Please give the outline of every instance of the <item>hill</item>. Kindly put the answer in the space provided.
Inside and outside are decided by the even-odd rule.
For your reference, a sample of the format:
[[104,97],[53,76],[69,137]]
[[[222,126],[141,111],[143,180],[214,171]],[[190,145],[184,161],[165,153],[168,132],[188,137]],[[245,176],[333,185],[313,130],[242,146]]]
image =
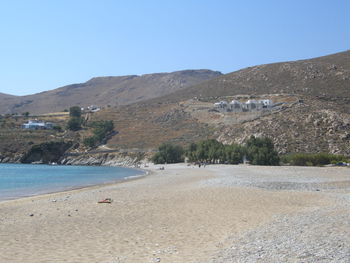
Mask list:
[[177,91],[221,75],[220,72],[208,70],[185,70],[169,73],[163,73],[147,74],[139,76],[135,75],[115,77],[100,77],[94,78],[84,83],[70,85],[32,95],[24,96],[13,96],[0,94],[0,113],[18,113],[29,112],[34,114],[61,111],[72,106],[77,105],[84,107],[91,105],[96,105],[101,107],[110,106],[124,105],[141,101],[165,95]]
[[[271,137],[279,153],[289,153],[304,152],[308,153],[327,152],[350,156],[350,51],[336,54],[313,59],[256,66],[223,75],[193,86],[188,87],[160,97],[112,107],[108,107],[98,112],[89,114],[85,119],[87,123],[86,128],[76,133],[48,134],[46,138],[52,138],[75,141],[75,152],[85,152],[82,141],[92,132],[87,130],[91,121],[112,120],[116,131],[101,149],[116,150],[124,153],[147,152],[154,151],[162,142],[170,142],[184,145],[204,139],[213,138],[225,143],[242,143],[252,135]],[[19,122],[15,123],[3,120],[4,131],[0,130],[0,141],[5,145],[0,147],[0,156],[14,155],[11,144],[14,139],[18,148],[15,153],[21,153],[21,148],[28,147],[28,142],[35,134],[20,133]],[[275,105],[271,110],[236,112],[215,110],[213,103],[222,100],[230,101],[234,99],[243,103],[250,99],[271,99]],[[156,75],[142,77],[128,76],[113,80],[121,83],[152,78],[166,77]],[[86,83],[97,85],[108,80],[98,78]],[[11,132],[12,126],[18,128],[16,133]],[[75,87],[79,90],[83,89],[80,84]],[[69,87],[66,92],[72,92],[73,87]],[[38,136],[37,141],[42,141],[43,136]],[[65,88],[58,91],[65,92]],[[108,157],[103,155],[104,161]],[[64,127],[65,123],[59,124]]]
[[[280,153],[301,152],[329,152],[350,155],[350,51],[313,59],[256,66],[230,73],[157,99],[134,104],[124,107],[112,108],[95,115],[95,118],[113,119],[120,133],[109,141],[110,147],[119,148],[156,148],[161,142],[172,142],[186,144],[190,142],[207,138],[215,138],[226,143],[236,142],[241,143],[252,135],[271,137]],[[228,101],[235,99],[243,102],[249,99],[270,99],[283,105],[271,111],[260,113],[225,113],[213,111],[213,103],[222,99]]]
[[261,65],[246,68],[238,71],[223,75],[219,77],[199,84],[172,95],[172,99],[179,100],[194,97],[213,97],[244,94],[275,94],[279,93],[290,94],[300,94],[312,96],[321,96],[345,98],[350,98],[350,50],[335,54],[312,59]]

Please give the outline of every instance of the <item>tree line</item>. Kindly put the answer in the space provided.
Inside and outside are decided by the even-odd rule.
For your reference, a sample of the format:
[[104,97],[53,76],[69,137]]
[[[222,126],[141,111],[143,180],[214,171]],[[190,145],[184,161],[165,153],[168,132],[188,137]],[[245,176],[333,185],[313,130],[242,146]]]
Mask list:
[[196,162],[212,164],[214,163],[227,164],[237,164],[242,163],[246,160],[255,165],[279,165],[280,159],[277,152],[274,148],[274,144],[270,138],[258,138],[251,136],[244,145],[234,144],[226,145],[214,139],[205,140],[195,143],[191,143],[186,149],[181,146],[167,143],[161,145],[158,152],[153,156],[152,161],[158,164],[183,162],[185,157],[187,158],[189,162]]
[[235,144],[226,145],[214,139],[205,140],[195,143],[191,143],[188,147],[184,148],[180,146],[167,143],[161,145],[158,152],[153,156],[152,161],[157,164],[158,164],[183,162],[186,157],[189,162],[213,164],[239,164],[245,161],[249,161],[250,164],[257,165],[277,165],[281,164],[285,165],[308,166],[321,166],[330,164],[343,165],[350,163],[350,158],[342,155],[326,153],[295,153],[279,156],[271,139],[266,137],[258,138],[252,136],[245,142],[247,143],[241,145]]

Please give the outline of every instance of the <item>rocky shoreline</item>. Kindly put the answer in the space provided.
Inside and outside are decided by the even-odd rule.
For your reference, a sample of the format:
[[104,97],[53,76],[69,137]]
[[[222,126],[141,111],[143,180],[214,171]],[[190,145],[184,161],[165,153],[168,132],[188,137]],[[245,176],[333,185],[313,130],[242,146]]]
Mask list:
[[75,156],[71,155],[69,156],[63,156],[61,160],[60,159],[60,164],[65,165],[84,165],[105,166],[111,166],[134,167],[138,167],[145,162],[141,155],[130,154],[126,153],[97,153],[95,154],[88,153]]
[[[68,154],[62,156],[57,163],[61,165],[73,165],[96,166],[111,166],[134,167],[132,168],[139,167],[142,163],[146,163],[147,161],[146,155],[142,153],[120,153],[90,153]],[[23,163],[22,161],[24,154],[18,154],[14,156],[0,156],[0,163]],[[44,163],[39,160],[36,162],[30,162],[33,163]]]

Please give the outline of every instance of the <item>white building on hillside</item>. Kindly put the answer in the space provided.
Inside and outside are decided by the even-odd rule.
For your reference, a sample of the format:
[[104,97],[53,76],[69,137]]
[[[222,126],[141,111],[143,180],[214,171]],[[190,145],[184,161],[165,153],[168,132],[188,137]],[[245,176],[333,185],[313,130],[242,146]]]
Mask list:
[[262,104],[259,102],[255,100],[248,100],[245,104],[246,110],[249,111],[257,111],[262,109]]
[[230,110],[233,112],[241,112],[243,111],[243,107],[242,103],[236,100],[232,100],[230,103]]
[[225,110],[225,112],[228,108],[228,103],[225,101],[219,101],[221,102],[214,103],[214,107],[217,109],[221,110]]
[[266,99],[264,100],[260,100],[258,101],[262,104],[262,108],[266,108],[268,109],[272,108],[273,104],[272,100]]
[[91,112],[95,112],[100,111],[101,108],[97,106],[93,105],[91,105],[87,107],[87,110]]
[[274,105],[272,101],[268,99],[261,100],[257,100],[251,99],[243,103],[241,102],[236,100],[232,100],[229,104],[225,101],[221,101],[216,103],[214,103],[214,107],[219,110],[222,111],[242,112],[253,111],[260,111],[264,109],[269,109],[273,108]]
[[26,123],[22,124],[22,128],[25,129],[39,130],[48,129],[52,129],[53,127],[53,123],[49,122],[45,122],[36,120],[30,120]]

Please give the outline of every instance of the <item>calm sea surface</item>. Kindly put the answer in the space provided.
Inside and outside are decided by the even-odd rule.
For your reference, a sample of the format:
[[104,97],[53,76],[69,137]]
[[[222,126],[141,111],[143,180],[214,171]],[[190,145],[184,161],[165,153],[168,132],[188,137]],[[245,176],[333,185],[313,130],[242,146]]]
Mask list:
[[144,173],[138,170],[126,168],[97,166],[70,166],[48,165],[14,164],[0,164],[0,200],[13,199],[22,197],[35,195],[72,189],[81,187],[113,182],[129,177],[142,175]]

